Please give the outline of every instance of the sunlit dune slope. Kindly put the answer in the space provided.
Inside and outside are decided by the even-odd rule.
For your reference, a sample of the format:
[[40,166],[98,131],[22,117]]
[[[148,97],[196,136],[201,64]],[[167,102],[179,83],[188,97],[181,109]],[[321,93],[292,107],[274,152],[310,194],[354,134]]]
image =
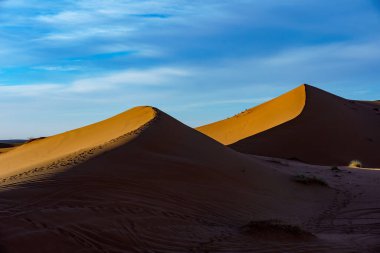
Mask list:
[[[65,135],[69,139],[53,137],[27,144],[24,148],[45,147],[44,152],[53,159],[49,149],[63,143],[61,147],[56,149],[60,158],[21,173],[17,171],[6,178],[0,191],[0,236],[0,246],[11,252],[205,252],[204,242],[216,238],[218,253],[228,248],[230,252],[260,252],[260,248],[254,238],[248,237],[241,233],[241,227],[253,220],[279,219],[288,223],[301,225],[320,214],[333,198],[335,192],[330,188],[317,186],[305,187],[292,181],[290,176],[277,168],[278,164],[267,164],[252,157],[235,151],[186,126],[156,108],[138,108],[101,123],[87,127],[92,133],[86,132],[84,128]],[[128,135],[119,136],[137,128],[141,129],[132,140]],[[316,241],[311,247],[329,249],[329,245]],[[12,163],[11,157],[21,158],[16,151],[3,155]],[[268,243],[269,247],[281,247],[281,240]],[[83,160],[89,153],[88,146],[96,155]],[[299,240],[295,238],[296,243],[291,248],[300,247]],[[82,141],[74,145],[69,142],[77,141],[80,136]],[[277,235],[273,234],[270,239],[276,241]],[[12,173],[12,167],[8,166],[8,173]],[[2,159],[1,167],[7,164]],[[58,166],[66,169],[56,170]]]
[[102,144],[113,139],[138,129],[145,124],[154,118],[155,112],[151,107],[138,107],[106,120],[87,126],[60,134],[25,144],[15,149],[0,156],[0,178],[26,169],[40,166],[48,162],[52,162],[60,158],[79,151],[88,149]]
[[[348,164],[351,160],[356,159],[361,160],[364,166],[375,167],[380,167],[380,157],[378,152],[378,148],[380,143],[380,105],[372,102],[358,101],[347,100],[311,86],[304,86],[306,97],[306,102],[300,114],[293,119],[251,136],[243,137],[237,140],[229,146],[236,150],[246,153],[290,159],[294,159],[310,163],[326,165],[343,165]],[[247,126],[234,128],[233,131],[240,132],[238,131],[246,132]],[[226,132],[230,131],[229,125],[224,126],[220,123],[219,127]],[[249,126],[256,130],[256,122],[251,122]],[[295,98],[294,103],[299,105],[299,101]],[[278,109],[278,114],[285,113]],[[287,102],[292,103],[292,98]],[[241,123],[235,125],[241,126]]]
[[10,151],[14,149],[16,147],[9,147],[7,148],[0,148],[0,154],[2,154]]
[[14,149],[20,145],[23,143],[13,142],[5,142],[7,141],[1,142],[0,140],[0,154],[2,154],[10,151]]
[[245,138],[267,130],[290,120],[298,116],[302,111],[304,107],[306,98],[304,85],[303,85],[281,96],[260,105],[247,110],[230,118],[196,128],[201,132],[222,143],[228,145]]

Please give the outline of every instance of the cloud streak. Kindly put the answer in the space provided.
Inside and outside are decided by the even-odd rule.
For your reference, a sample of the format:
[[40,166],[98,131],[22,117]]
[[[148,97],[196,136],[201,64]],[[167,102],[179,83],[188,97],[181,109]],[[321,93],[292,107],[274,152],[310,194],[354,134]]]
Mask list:
[[[72,95],[76,93],[90,93],[124,89],[133,86],[143,87],[158,86],[169,86],[173,85],[172,80],[189,76],[190,74],[189,70],[181,69],[179,68],[163,67],[159,68],[142,70],[128,70],[120,72],[112,73],[102,76],[85,78],[79,79],[67,84],[44,84],[44,83],[29,85],[30,84],[16,85],[0,85],[0,97],[5,95],[22,96],[37,96],[42,97],[54,94],[61,94]],[[58,67],[42,67],[43,69],[52,70],[61,69]]]

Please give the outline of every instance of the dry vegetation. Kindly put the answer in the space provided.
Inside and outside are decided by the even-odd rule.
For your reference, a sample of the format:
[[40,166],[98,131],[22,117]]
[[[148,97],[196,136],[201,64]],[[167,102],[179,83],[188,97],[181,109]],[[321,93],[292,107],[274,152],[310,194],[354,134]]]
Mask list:
[[335,172],[339,172],[343,171],[336,166],[332,166],[334,167],[331,167],[331,171]]
[[324,180],[314,176],[303,175],[301,174],[302,175],[297,175],[293,177],[293,179],[295,182],[307,185],[315,185],[328,186],[328,185]]

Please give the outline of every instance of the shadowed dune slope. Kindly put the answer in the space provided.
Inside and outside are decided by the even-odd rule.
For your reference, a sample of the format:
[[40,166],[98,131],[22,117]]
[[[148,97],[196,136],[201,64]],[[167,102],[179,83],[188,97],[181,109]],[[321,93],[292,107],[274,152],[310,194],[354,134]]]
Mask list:
[[294,159],[310,163],[324,165],[346,165],[352,160],[356,159],[361,161],[365,167],[380,167],[380,157],[378,151],[380,143],[380,105],[372,102],[348,100],[334,95],[314,87],[306,85],[306,103],[301,113],[296,118],[257,134],[238,140],[229,146],[234,149],[246,153],[290,159]]
[[226,145],[234,143],[240,140],[251,136],[269,129],[295,118],[301,113],[304,107],[306,98],[305,90],[305,86],[303,85],[274,99],[260,105],[247,110],[230,118],[196,128],[197,130]]
[[[305,187],[292,181],[289,175],[278,169],[275,163],[269,164],[247,155],[239,153],[186,126],[157,109],[145,107],[133,109],[114,118],[89,127],[98,129],[85,137],[70,151],[67,143],[79,139],[78,134],[69,134],[65,137],[50,137],[24,146],[25,150],[29,146],[32,151],[39,145],[47,155],[60,143],[66,143],[60,150],[60,157],[52,163],[48,161],[31,170],[20,173],[21,164],[17,163],[16,171],[17,177],[7,177],[0,192],[0,247],[10,252],[211,252],[253,252],[268,251],[281,253],[284,246],[291,252],[299,252],[308,243],[294,238],[290,241],[276,241],[277,235],[273,234],[269,243],[259,244],[252,238],[241,233],[241,227],[253,220],[277,219],[302,226],[310,221],[310,217],[317,217],[334,197],[334,191],[330,188],[317,186]],[[334,247],[319,240],[311,242],[308,248],[324,252],[343,252],[339,245]],[[124,133],[139,127],[139,133],[131,139]],[[86,159],[81,159],[90,151],[96,154]],[[11,158],[6,153],[7,163],[3,160],[0,166],[7,165]],[[12,168],[7,166],[7,175],[12,173]],[[13,156],[19,158],[14,150]]]
[[79,151],[88,149],[103,144],[108,141],[120,136],[136,130],[154,118],[155,113],[153,109],[149,107],[137,107],[106,120],[87,126],[43,139],[33,141],[25,144],[0,156],[0,178],[30,168],[41,166],[46,163],[55,161],[60,158]]

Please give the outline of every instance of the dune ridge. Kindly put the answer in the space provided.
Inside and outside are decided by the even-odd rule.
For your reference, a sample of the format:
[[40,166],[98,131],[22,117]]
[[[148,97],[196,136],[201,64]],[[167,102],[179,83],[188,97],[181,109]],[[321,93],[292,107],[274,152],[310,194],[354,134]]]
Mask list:
[[302,85],[282,95],[267,102],[247,110],[230,118],[196,128],[197,130],[226,145],[234,143],[242,139],[246,138],[282,124],[295,118],[302,112],[306,102],[306,91],[305,85]]

